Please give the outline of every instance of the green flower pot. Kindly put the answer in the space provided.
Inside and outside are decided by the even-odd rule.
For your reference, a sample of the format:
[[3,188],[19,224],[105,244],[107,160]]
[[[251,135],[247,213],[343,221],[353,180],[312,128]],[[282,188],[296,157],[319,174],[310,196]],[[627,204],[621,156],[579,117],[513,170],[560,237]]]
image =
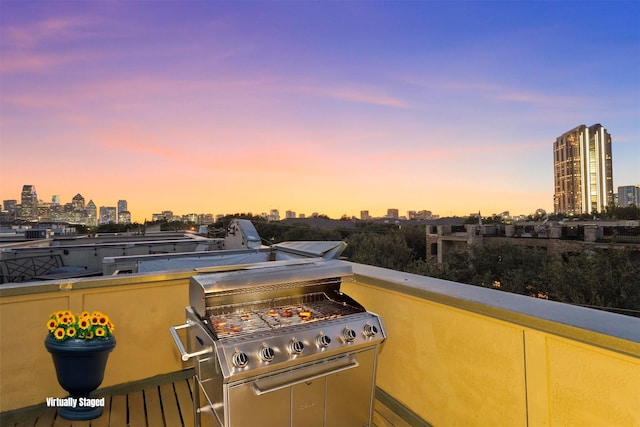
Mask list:
[[[67,399],[64,406],[58,405],[58,414],[65,419],[74,420],[90,420],[99,417],[103,411],[103,406],[94,406],[96,402],[89,398],[90,393],[97,389],[102,383],[108,356],[115,346],[116,342],[113,335],[105,338],[94,338],[90,340],[80,339],[70,339],[59,341],[49,334],[45,340],[45,347],[51,353],[56,371],[58,381],[62,388],[69,392],[71,399]],[[71,405],[75,401],[75,406]]]

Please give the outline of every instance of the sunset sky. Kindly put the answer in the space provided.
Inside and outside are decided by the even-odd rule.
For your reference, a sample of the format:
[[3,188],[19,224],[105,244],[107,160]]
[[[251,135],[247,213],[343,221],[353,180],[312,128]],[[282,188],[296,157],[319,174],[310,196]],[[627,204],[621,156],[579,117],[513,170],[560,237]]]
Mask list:
[[640,184],[640,1],[483,2],[441,1],[260,1],[86,1],[0,2],[0,200],[19,199],[23,184],[35,185],[40,199],[49,202],[54,194],[65,204],[78,192],[99,206],[116,206],[118,199],[126,199],[135,222],[167,209],[177,214],[260,212],[291,210],[308,215],[315,211],[336,218],[366,210],[381,217],[390,208],[431,211],[442,216],[509,212],[513,215],[553,209],[553,143],[559,135],[579,125],[601,123],[612,134],[614,186]]

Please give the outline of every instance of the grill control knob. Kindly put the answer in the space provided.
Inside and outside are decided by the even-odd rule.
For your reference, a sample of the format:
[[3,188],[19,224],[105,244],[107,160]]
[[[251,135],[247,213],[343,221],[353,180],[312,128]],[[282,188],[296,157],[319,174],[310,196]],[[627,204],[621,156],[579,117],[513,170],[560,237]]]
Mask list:
[[365,336],[370,337],[371,337],[375,336],[378,332],[378,330],[376,326],[369,323],[367,323],[364,328],[364,332]]
[[356,336],[356,332],[352,329],[349,327],[347,327],[343,330],[342,335],[343,339],[347,342],[352,342],[355,340]]
[[273,360],[275,356],[275,354],[274,350],[270,347],[263,347],[260,351],[259,353],[262,360],[266,362],[269,362]]
[[317,336],[316,341],[318,347],[323,348],[328,346],[331,342],[331,338],[323,333],[321,333]]
[[232,358],[232,362],[235,367],[239,368],[243,368],[248,365],[249,359],[246,353],[240,351],[236,351],[233,355]]
[[304,347],[304,343],[294,338],[290,341],[289,346],[288,346],[291,353],[295,354],[299,354],[303,351]]

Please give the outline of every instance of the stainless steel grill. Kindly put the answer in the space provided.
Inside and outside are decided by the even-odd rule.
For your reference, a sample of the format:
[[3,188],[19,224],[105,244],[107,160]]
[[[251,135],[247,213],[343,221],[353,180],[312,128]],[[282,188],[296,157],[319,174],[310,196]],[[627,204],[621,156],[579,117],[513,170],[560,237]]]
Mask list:
[[[353,280],[350,265],[337,261],[306,261],[290,263],[270,263],[253,269],[193,276],[190,285],[190,306],[186,307],[187,323],[170,329],[184,361],[193,358],[198,392],[194,397],[197,425],[230,426],[237,427],[261,425],[276,426],[370,426],[375,384],[375,373],[378,347],[386,337],[380,318],[340,291],[342,280]],[[176,332],[182,328],[187,328],[187,350],[182,344]]]

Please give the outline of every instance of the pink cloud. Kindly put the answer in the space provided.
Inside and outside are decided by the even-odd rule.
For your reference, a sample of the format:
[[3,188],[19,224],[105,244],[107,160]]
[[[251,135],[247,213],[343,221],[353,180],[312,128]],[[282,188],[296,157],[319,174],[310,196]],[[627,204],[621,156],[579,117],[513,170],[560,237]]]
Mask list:
[[298,90],[311,95],[359,103],[405,109],[409,106],[403,101],[397,98],[376,92],[376,91],[368,89],[344,88],[335,87],[331,88],[327,87],[322,87],[300,86]]
[[96,23],[96,18],[92,17],[90,18],[78,16],[74,17],[65,17],[53,18],[32,22],[26,24],[7,26],[2,31],[2,46],[5,47],[27,49],[36,47],[43,42],[49,42],[53,39],[62,39],[76,38],[87,34],[86,29]]

